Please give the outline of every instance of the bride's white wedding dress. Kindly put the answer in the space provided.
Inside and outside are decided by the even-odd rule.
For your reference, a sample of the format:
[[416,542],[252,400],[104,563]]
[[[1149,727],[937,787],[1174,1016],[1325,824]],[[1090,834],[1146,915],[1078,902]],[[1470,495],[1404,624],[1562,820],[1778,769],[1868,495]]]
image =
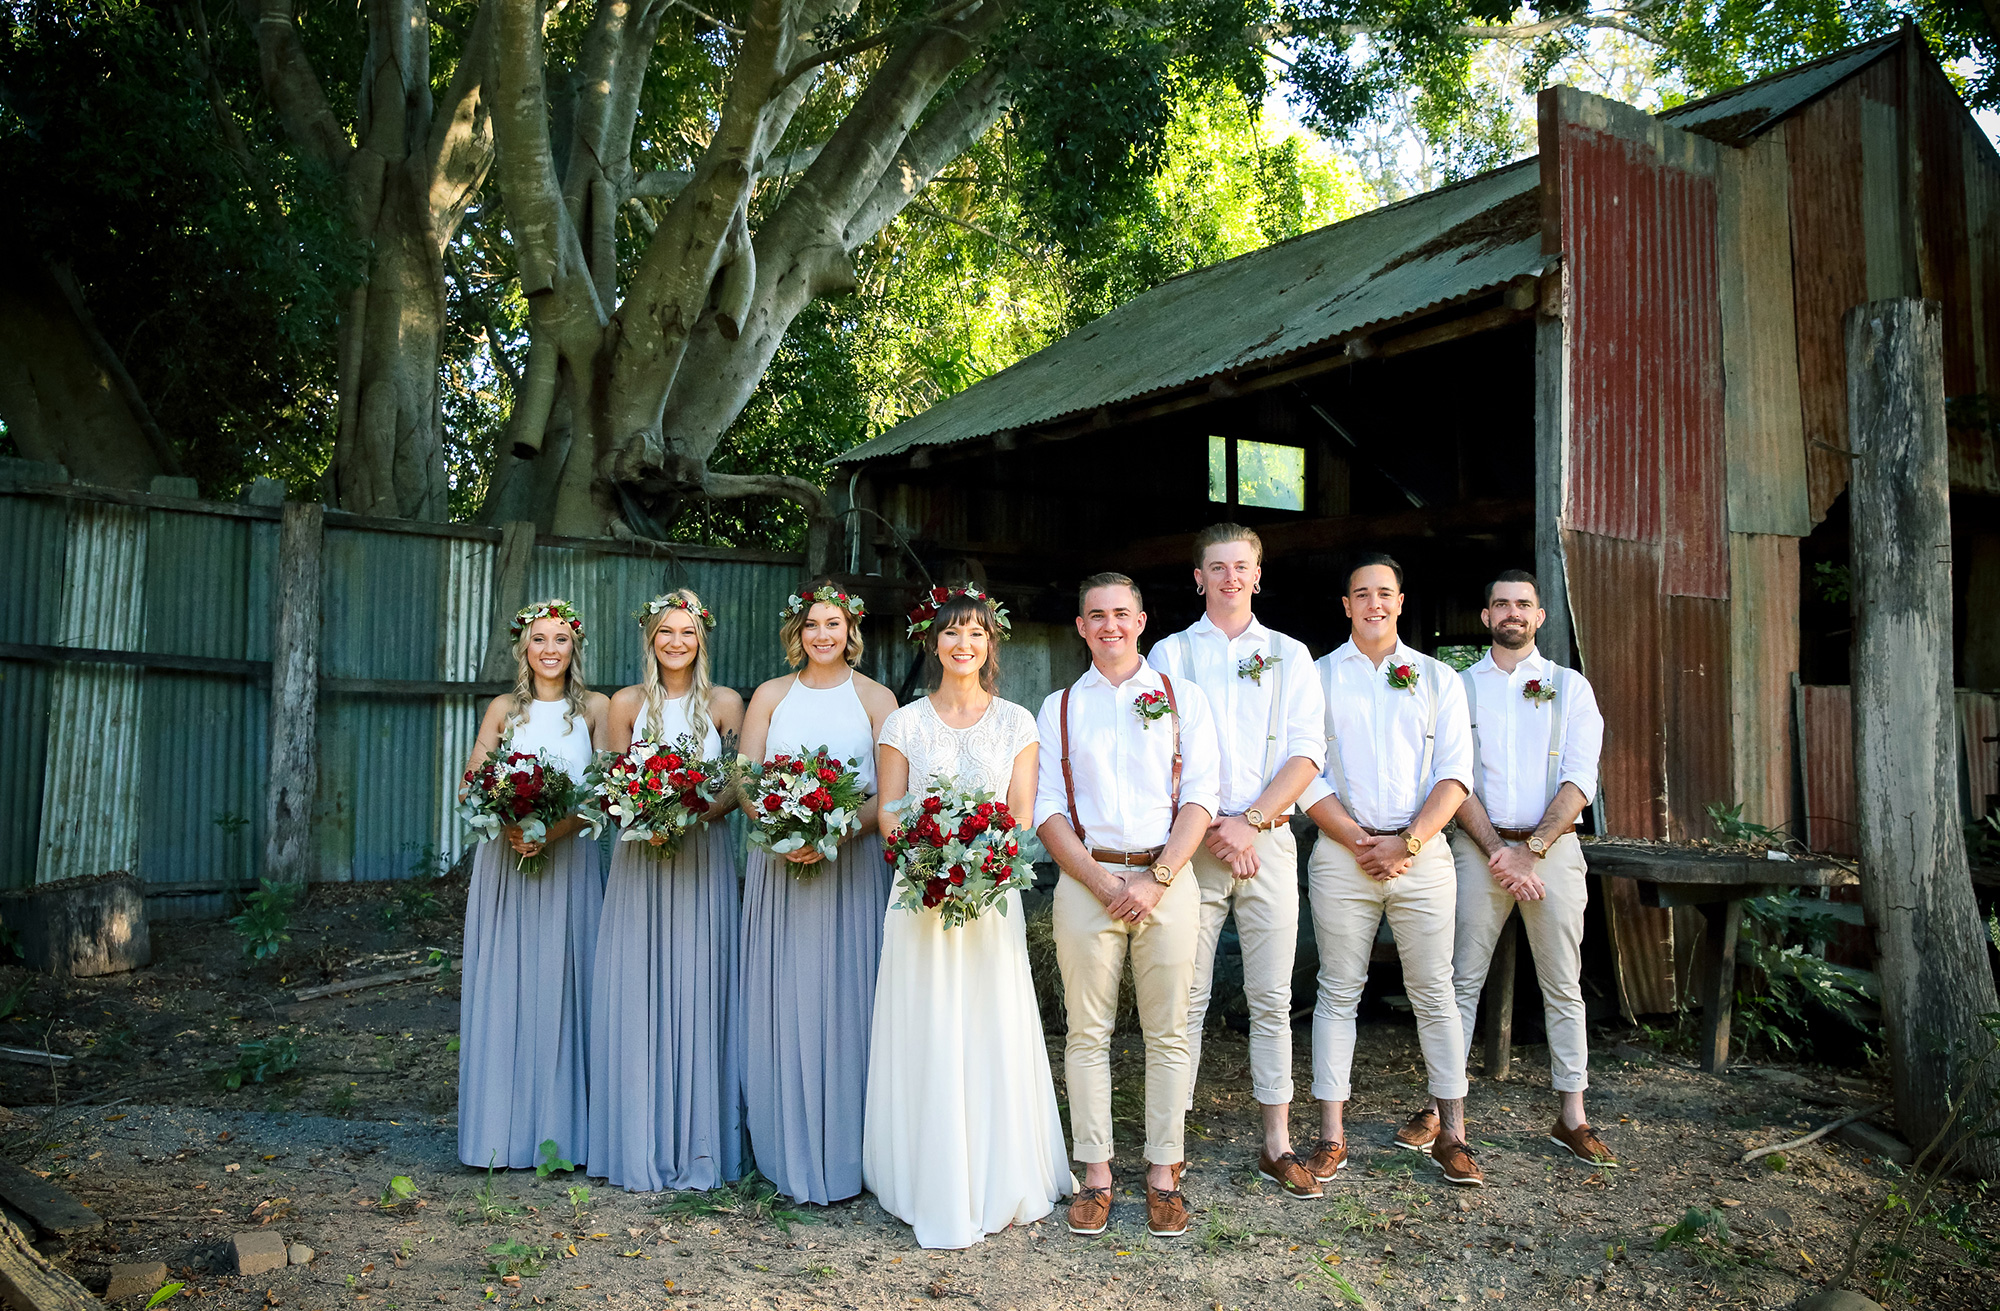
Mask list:
[[[1012,1224],[1039,1221],[1073,1187],[1028,958],[1019,892],[1010,892],[1004,917],[995,906],[967,925],[946,930],[937,911],[888,908],[875,999],[863,1150],[863,1179],[885,1210],[912,1225],[917,1241],[926,1248],[964,1248]],[[1024,707],[996,698],[979,721],[963,730],[944,724],[926,697],[891,713],[879,738],[909,761],[909,794],[922,797],[939,777],[984,789],[1004,800],[1017,754],[1036,740],[1036,721]]]

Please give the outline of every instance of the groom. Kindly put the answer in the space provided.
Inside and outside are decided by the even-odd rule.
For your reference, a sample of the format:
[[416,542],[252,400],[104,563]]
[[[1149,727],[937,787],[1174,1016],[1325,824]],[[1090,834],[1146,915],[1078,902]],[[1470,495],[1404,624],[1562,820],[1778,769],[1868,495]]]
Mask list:
[[1066,1075],[1075,1158],[1085,1164],[1085,1179],[1068,1212],[1071,1232],[1093,1236],[1107,1228],[1112,1202],[1112,1127],[1109,1047],[1117,1015],[1120,980],[1129,949],[1146,1052],[1145,1106],[1148,1232],[1164,1238],[1186,1234],[1190,1215],[1179,1189],[1190,1065],[1187,1025],[1200,913],[1200,894],[1187,868],[1218,810],[1219,752],[1210,710],[1199,686],[1156,672],[1141,659],[1138,642],[1147,621],[1138,587],[1123,574],[1099,573],[1080,585],[1078,626],[1093,664],[1074,684],[1047,697],[1038,716],[1039,768],[1035,807],[1041,840],[1063,873],[1054,894],[1054,934],[1067,1007]]

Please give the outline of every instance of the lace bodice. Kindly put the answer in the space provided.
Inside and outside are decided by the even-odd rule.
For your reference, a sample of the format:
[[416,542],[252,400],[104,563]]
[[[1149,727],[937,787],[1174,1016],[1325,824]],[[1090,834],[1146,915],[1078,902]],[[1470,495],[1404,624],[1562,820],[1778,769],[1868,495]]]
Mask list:
[[1016,757],[1025,746],[1038,740],[1034,716],[1021,705],[996,697],[982,717],[968,728],[956,729],[939,719],[928,696],[894,710],[885,722],[880,741],[897,749],[909,763],[910,791],[921,795],[939,776],[991,792],[1004,800]]

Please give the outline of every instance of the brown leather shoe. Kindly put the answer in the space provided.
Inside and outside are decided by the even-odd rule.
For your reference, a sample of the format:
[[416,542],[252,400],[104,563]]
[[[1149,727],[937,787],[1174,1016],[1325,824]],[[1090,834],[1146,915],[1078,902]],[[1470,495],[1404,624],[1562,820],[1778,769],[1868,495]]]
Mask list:
[[1423,1152],[1430,1148],[1438,1138],[1441,1126],[1439,1116],[1435,1110],[1425,1109],[1412,1116],[1396,1133],[1394,1143],[1396,1147],[1417,1152]]
[[1102,1187],[1079,1187],[1068,1209],[1068,1227],[1072,1233],[1087,1236],[1102,1234],[1107,1227],[1112,1205],[1111,1189]]
[[1302,1165],[1317,1182],[1324,1183],[1333,1179],[1337,1173],[1347,1165],[1348,1155],[1344,1142],[1317,1137],[1311,1144]]
[[1616,1159],[1587,1123],[1572,1129],[1564,1126],[1559,1119],[1550,1131],[1550,1141],[1569,1150],[1577,1158],[1593,1164],[1616,1164]]
[[1440,1136],[1430,1148],[1430,1157],[1442,1170],[1447,1181],[1458,1186],[1484,1187],[1484,1173],[1473,1159],[1465,1143]]
[[1157,1237],[1178,1237],[1186,1234],[1190,1221],[1190,1213],[1183,1196],[1178,1190],[1163,1190],[1147,1187],[1148,1233]]
[[1287,1152],[1274,1159],[1260,1149],[1258,1168],[1262,1177],[1280,1186],[1286,1196],[1300,1200],[1321,1199],[1324,1194],[1318,1182],[1302,1163],[1295,1152]]

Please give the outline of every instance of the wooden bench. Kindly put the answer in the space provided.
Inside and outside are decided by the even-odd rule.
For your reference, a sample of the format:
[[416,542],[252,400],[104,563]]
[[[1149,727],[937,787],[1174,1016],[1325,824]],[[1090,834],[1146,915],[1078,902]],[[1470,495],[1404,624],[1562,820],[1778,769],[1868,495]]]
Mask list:
[[[1703,1070],[1718,1074],[1727,1062],[1733,1007],[1736,946],[1745,899],[1796,889],[1853,885],[1859,881],[1853,870],[1832,860],[1812,858],[1777,860],[1656,843],[1612,839],[1584,841],[1583,850],[1588,870],[1603,877],[1631,878],[1638,883],[1642,903],[1656,908],[1689,907],[1699,910],[1704,922],[1704,950],[1698,969],[1697,992],[1703,1014],[1698,1056]],[[1512,914],[1502,931],[1482,998],[1485,1009],[1483,1042],[1488,1078],[1505,1079],[1511,1063],[1512,1020],[1520,918]]]

